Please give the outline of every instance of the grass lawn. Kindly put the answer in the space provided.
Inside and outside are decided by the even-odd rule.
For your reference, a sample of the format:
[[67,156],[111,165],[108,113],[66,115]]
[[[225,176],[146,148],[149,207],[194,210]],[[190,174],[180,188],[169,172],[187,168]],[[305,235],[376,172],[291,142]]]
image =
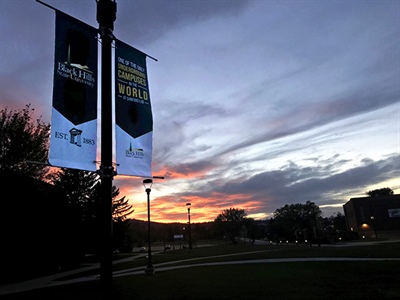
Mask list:
[[[315,299],[394,299],[400,299],[400,261],[384,261],[298,262],[264,263],[209,266],[201,266],[157,272],[157,264],[168,263],[175,265],[207,262],[296,257],[385,257],[400,258],[400,243],[390,243],[386,244],[338,248],[334,247],[274,246],[226,245],[200,248],[196,248],[192,251],[184,250],[170,251],[153,256],[153,263],[156,268],[155,276],[135,275],[114,278],[112,296],[102,297],[100,282],[89,282],[69,285],[65,285],[0,296],[3,300],[30,299],[50,300],[78,299],[113,299],[118,300],[139,299],[191,299]],[[115,265],[115,270],[146,266],[146,259],[140,259]],[[192,259],[186,262],[177,262],[183,259]]]

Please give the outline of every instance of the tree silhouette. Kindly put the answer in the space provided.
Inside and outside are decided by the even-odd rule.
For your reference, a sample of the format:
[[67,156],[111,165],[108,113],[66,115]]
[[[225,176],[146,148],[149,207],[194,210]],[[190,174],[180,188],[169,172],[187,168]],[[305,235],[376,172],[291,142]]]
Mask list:
[[[97,173],[82,170],[72,169],[64,169],[51,175],[52,181],[55,186],[64,190],[70,207],[72,211],[71,217],[80,228],[79,232],[76,235],[83,247],[84,253],[96,253],[98,249],[98,243],[100,239],[99,232],[100,202],[101,204],[101,181],[100,177]],[[114,234],[114,247],[122,251],[129,248],[132,244],[130,238],[131,236],[129,222],[126,222],[127,217],[134,211],[125,196],[117,200],[119,193],[119,189],[114,186],[112,188],[112,216],[114,224],[113,228]]]
[[244,224],[247,214],[244,209],[233,208],[229,208],[222,211],[217,217],[214,221],[214,227],[217,232],[226,234],[229,239],[232,243],[236,243],[236,237],[238,237]]
[[29,163],[26,162],[31,161],[43,163],[47,163],[48,151],[48,142],[50,131],[50,125],[43,122],[40,118],[35,121],[31,118],[34,110],[29,103],[24,109],[16,110],[9,110],[7,107],[0,110],[0,170],[10,171],[22,173],[36,179],[44,179],[49,170],[45,165]]
[[121,197],[123,198],[118,199],[114,198],[112,203],[113,209],[113,218],[114,222],[120,222],[125,221],[130,214],[134,212],[134,210],[130,204],[129,203],[129,199],[126,199],[126,196]]
[[51,175],[51,181],[54,186],[64,191],[67,203],[70,213],[70,217],[73,221],[75,225],[74,227],[79,229],[75,232],[76,242],[82,246],[82,254],[91,253],[96,253],[98,248],[99,216],[100,203],[99,194],[100,177],[97,173],[81,170],[64,168]]
[[370,197],[385,196],[389,196],[394,194],[393,190],[387,187],[385,188],[377,189],[366,192],[366,195],[369,195]]
[[[320,219],[322,212],[314,202],[307,201],[304,205],[299,203],[295,204],[286,205],[278,209],[274,213],[273,221],[271,224],[272,234],[277,236],[277,237],[289,239],[306,239],[314,236],[316,238],[318,234],[318,230],[319,226],[318,221]],[[303,236],[306,232],[308,236]]]

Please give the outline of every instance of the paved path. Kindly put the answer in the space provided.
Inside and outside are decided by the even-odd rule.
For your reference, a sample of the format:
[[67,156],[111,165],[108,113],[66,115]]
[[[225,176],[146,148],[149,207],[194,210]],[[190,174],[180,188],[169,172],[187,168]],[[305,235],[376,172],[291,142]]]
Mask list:
[[[225,257],[258,252],[264,252],[265,250],[255,251],[207,257],[196,258],[162,263],[154,265],[156,273],[175,269],[179,269],[192,267],[209,266],[221,265],[238,264],[271,263],[315,261],[400,261],[400,258],[361,258],[339,257],[327,257],[305,258],[286,258],[264,259],[233,261],[202,263],[195,263],[196,260],[203,260],[209,258]],[[100,268],[100,264],[96,263],[86,267],[73,270],[48,276],[17,283],[9,284],[0,286],[0,295],[15,293],[53,286],[77,283],[98,280],[100,279],[100,274],[87,276],[66,280],[60,280],[60,279],[74,274],[78,274],[87,271]],[[144,266],[116,271],[113,272],[113,278],[119,277],[144,274]],[[328,247],[342,247],[368,245],[375,242],[359,242],[354,243],[331,245]],[[145,257],[145,253],[112,262],[115,264],[131,261]],[[175,265],[183,262],[188,263],[184,265]]]

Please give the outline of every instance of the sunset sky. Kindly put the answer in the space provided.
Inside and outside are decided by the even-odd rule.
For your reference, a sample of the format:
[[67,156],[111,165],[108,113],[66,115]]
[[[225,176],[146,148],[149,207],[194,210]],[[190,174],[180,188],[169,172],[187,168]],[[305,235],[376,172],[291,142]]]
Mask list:
[[[242,208],[254,219],[269,219],[275,210],[287,204],[315,202],[327,217],[338,212],[343,213],[342,205],[352,197],[362,197],[370,190],[387,187],[400,194],[400,1],[324,1],[269,1],[200,0],[139,1],[117,0],[117,18],[114,24],[114,35],[120,40],[156,58],[147,60],[148,75],[153,116],[153,175],[166,177],[154,180],[151,195],[151,220],[162,222],[187,222],[186,202],[191,202],[191,222],[213,221],[222,210],[229,208]],[[23,109],[28,102],[45,122],[51,123],[55,29],[55,11],[33,0],[0,0],[0,108]],[[120,197],[126,196],[135,209],[132,218],[147,220],[147,201],[141,177],[115,176],[114,183],[120,190]],[[98,29],[95,0],[48,0],[44,2]]]

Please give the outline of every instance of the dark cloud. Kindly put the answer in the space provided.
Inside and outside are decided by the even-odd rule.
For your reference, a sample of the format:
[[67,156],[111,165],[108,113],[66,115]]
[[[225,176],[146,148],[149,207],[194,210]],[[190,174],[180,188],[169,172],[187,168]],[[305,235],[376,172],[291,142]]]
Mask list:
[[[193,140],[197,137],[205,134],[204,129],[211,125],[209,120],[222,118],[226,115],[226,111],[218,105],[186,101],[180,102],[168,100],[160,104],[154,118],[154,138],[155,147],[160,150],[154,153],[154,159],[159,162],[166,161],[170,158],[183,150],[189,152],[189,148],[192,146]],[[195,151],[206,151],[211,146],[203,145],[198,145]],[[194,123],[199,124],[194,131],[190,126]],[[185,156],[190,154],[186,152]],[[162,135],[157,133],[163,132]],[[203,122],[204,126],[201,126]]]
[[[251,199],[260,203],[261,211],[265,213],[270,213],[286,204],[303,203],[307,201],[314,201],[317,205],[334,204],[343,204],[348,201],[355,191],[363,190],[367,192],[368,186],[394,178],[400,178],[400,154],[394,154],[385,159],[375,161],[365,158],[360,166],[341,172],[334,171],[347,160],[332,161],[330,165],[317,165],[305,168],[291,163],[278,170],[263,172],[250,177],[240,176],[233,178],[207,180],[206,184],[196,185],[196,188],[187,194],[208,199],[209,205],[214,194],[219,195],[217,206],[232,204],[230,198],[235,195],[249,195]],[[333,211],[342,211],[342,208],[334,208]],[[234,200],[240,202],[240,196]],[[179,197],[186,195],[178,193]],[[229,200],[224,200],[224,196]],[[360,197],[365,196],[361,193]]]
[[165,35],[166,32],[179,26],[183,26],[222,15],[239,14],[248,6],[251,1],[225,0],[197,0],[185,1],[185,0],[170,2],[172,1],[135,1],[133,6],[131,1],[126,0],[124,1],[117,1],[118,16],[115,25],[118,29],[119,35],[130,42],[142,44],[148,42],[152,42]]
[[[400,90],[400,71],[399,77],[392,80],[390,84],[384,84],[380,86],[378,81],[374,86],[361,87],[348,93],[330,101],[324,101],[313,103],[298,101],[304,105],[298,106],[294,105],[284,114],[263,121],[264,124],[258,124],[257,128],[261,129],[230,147],[225,148],[220,154],[224,154],[264,142],[290,136],[294,134],[308,131],[314,128],[318,128],[333,122],[343,120],[353,116],[373,111],[399,102]],[[278,123],[278,126],[273,125]]]

